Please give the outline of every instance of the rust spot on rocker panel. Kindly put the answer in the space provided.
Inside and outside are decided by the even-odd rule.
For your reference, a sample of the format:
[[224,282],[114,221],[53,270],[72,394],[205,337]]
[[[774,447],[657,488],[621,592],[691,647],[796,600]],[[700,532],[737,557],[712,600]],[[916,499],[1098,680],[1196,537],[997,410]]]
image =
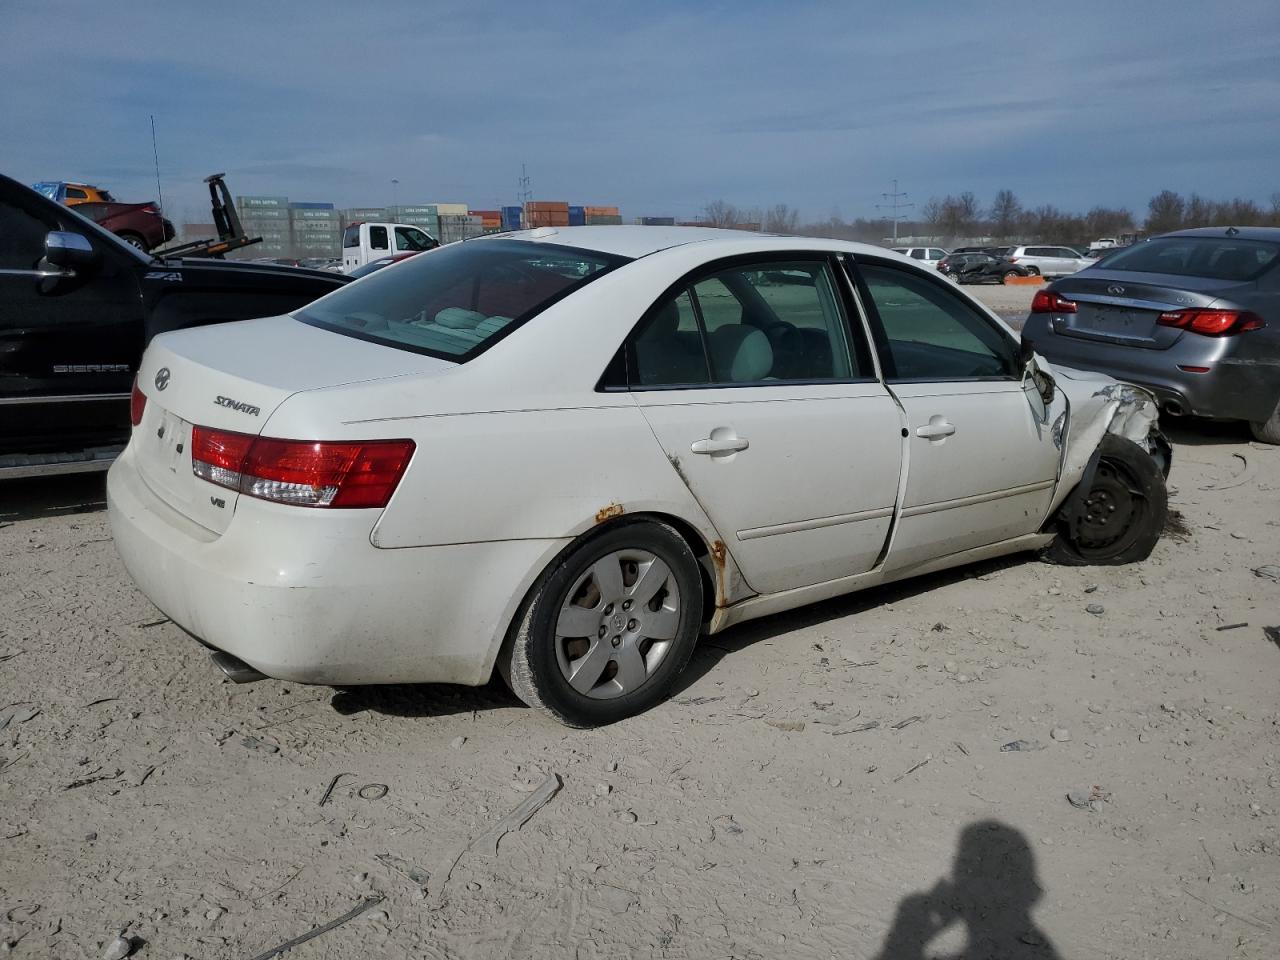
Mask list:
[[623,515],[626,509],[620,504],[616,503],[611,503],[597,511],[595,515],[595,523],[600,524],[605,522],[610,519]]
[[727,560],[727,551],[724,542],[717,539],[712,543],[710,552],[715,570],[716,604],[717,608],[724,608],[728,606]]

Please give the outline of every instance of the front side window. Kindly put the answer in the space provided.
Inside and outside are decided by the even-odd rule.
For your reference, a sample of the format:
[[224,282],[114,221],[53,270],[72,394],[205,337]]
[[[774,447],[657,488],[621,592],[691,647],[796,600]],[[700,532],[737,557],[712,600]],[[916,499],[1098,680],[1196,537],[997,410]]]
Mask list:
[[462,362],[477,354],[561,298],[626,262],[626,258],[558,246],[508,240],[488,240],[450,245],[411,257],[392,269],[381,270],[294,313],[300,321],[360,339]]
[[0,200],[0,269],[34,270],[44,256],[45,250],[44,244],[48,231],[60,229],[56,222],[4,200]]
[[428,235],[422,231],[411,227],[396,227],[395,230],[397,250],[418,252],[432,249],[435,245]]
[[67,187],[65,195],[66,199],[87,199],[87,193],[82,189],[74,187]]
[[758,263],[717,271],[683,287],[651,310],[628,344],[631,387],[830,381],[870,377],[870,360],[863,350],[851,351],[847,326],[829,265],[823,260]]
[[1111,253],[1105,260],[1106,270],[1113,270],[1190,276],[1242,282],[1254,280],[1280,261],[1280,244],[1264,241],[1199,236],[1157,238]]
[[389,245],[388,232],[385,226],[372,226],[369,228],[370,248],[374,250],[385,250],[389,249]]
[[882,364],[889,381],[928,380],[1017,379],[1016,349],[1009,339],[947,287],[906,271],[880,265],[860,264],[858,268],[880,321]]

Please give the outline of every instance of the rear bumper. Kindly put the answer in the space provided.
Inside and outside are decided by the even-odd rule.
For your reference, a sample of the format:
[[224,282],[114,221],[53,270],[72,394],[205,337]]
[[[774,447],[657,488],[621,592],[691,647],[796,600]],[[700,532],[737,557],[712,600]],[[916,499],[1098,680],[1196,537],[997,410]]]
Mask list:
[[268,676],[304,683],[353,684],[400,682],[447,682],[475,685],[487,682],[509,621],[533,578],[566,541],[529,540],[387,550],[374,547],[368,537],[380,511],[350,510],[321,511],[283,506],[241,497],[228,530],[220,537],[186,519],[153,494],[139,473],[130,447],[114,464],[108,476],[108,516],[118,552],[141,591],[174,622],[208,644],[237,657]]
[[[1234,357],[1229,339],[1185,334],[1166,351],[1123,346],[1053,333],[1044,315],[1032,315],[1023,327],[1023,338],[1031,342],[1036,350],[1053,364],[1105,373],[1119,380],[1145,387],[1155,394],[1163,412],[1214,418],[1259,421],[1270,417],[1280,397],[1280,366],[1251,363]],[[1208,373],[1194,373],[1179,369],[1180,365],[1209,368]]]

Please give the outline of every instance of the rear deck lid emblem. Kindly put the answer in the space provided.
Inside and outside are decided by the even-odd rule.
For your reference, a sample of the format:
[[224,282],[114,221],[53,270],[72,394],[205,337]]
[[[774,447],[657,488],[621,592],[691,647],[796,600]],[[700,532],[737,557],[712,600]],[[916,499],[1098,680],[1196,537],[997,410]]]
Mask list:
[[156,373],[154,381],[157,390],[162,391],[168,386],[171,374],[169,368],[163,367]]
[[1117,296],[1125,294],[1125,287],[1118,285],[1111,285],[1107,287],[1107,293]]

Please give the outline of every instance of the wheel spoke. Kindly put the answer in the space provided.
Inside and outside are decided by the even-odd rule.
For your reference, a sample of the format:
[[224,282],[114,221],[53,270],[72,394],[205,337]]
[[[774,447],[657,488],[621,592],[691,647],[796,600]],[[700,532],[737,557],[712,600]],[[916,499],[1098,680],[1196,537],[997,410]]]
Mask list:
[[601,595],[602,602],[606,604],[620,600],[624,592],[624,586],[622,574],[621,561],[616,553],[602,558],[593,565],[592,572],[596,585]]
[[600,610],[585,607],[572,603],[567,603],[561,608],[556,625],[556,634],[561,637],[578,638],[595,638],[600,624]]
[[588,694],[597,683],[611,659],[613,651],[608,641],[594,640],[586,654],[570,664],[572,672],[568,678],[571,686],[580,693]]
[[631,643],[615,651],[618,670],[615,679],[624,692],[630,692],[642,685],[647,678],[647,668],[643,658],[636,646]]
[[645,616],[643,632],[646,637],[655,640],[671,640],[675,638],[679,625],[680,615],[678,610],[664,606],[656,612],[647,612]]
[[648,563],[646,568],[637,581],[630,589],[630,597],[642,606],[647,605],[665,584],[670,576],[669,567],[660,559],[656,557]]

